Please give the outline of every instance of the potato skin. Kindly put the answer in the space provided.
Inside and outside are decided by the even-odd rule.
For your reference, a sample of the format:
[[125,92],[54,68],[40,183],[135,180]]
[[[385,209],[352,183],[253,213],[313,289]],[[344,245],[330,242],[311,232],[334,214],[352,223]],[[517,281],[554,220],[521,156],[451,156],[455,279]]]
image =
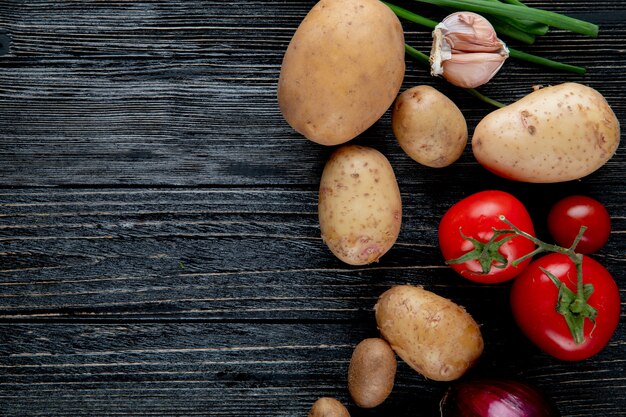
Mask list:
[[392,247],[396,240],[400,230],[402,214],[402,206],[400,193],[392,167],[384,155],[372,148],[353,145],[345,145],[335,151],[330,157],[323,171],[320,184],[318,207],[321,236],[329,248],[340,260],[351,265],[364,265],[376,261]]
[[312,407],[307,417],[350,417],[348,410],[344,407],[342,403],[337,400],[333,398],[327,397],[322,397],[315,402]]
[[473,153],[480,164],[496,174],[512,180],[535,183],[553,183],[579,179],[597,170],[611,158],[617,149],[620,139],[620,128],[618,119],[602,95],[592,88],[576,83],[566,83],[540,89],[512,104],[489,114],[477,125],[472,140]]
[[381,295],[375,307],[377,325],[383,338],[388,341],[392,348],[408,365],[427,378],[438,381],[451,381],[459,378],[471,367],[481,354],[483,349],[483,339],[478,325],[464,309],[451,301],[419,287],[404,285],[391,288]]
[[384,402],[393,389],[397,365],[394,351],[385,340],[378,338],[369,338],[360,342],[356,347],[351,358],[348,373],[348,389],[355,403],[361,408],[373,408]]
[[364,131],[379,119],[392,104],[400,89],[405,70],[403,30],[399,20],[389,8],[378,0],[321,0],[311,9],[296,31],[284,55],[278,85],[278,103],[285,119],[294,129],[309,139],[323,145],[334,145],[347,142]]
[[466,120],[458,107],[446,96],[430,86],[422,85],[407,89],[396,99],[392,114],[392,126],[394,134],[400,145],[407,155],[420,164],[434,168],[438,168],[447,166],[458,160],[467,145],[468,133]]

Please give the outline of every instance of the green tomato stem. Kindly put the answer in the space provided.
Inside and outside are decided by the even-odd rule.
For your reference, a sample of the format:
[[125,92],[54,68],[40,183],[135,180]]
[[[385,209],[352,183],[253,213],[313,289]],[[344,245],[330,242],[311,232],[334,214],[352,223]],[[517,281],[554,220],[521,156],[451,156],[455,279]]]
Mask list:
[[584,234],[584,233],[587,229],[587,226],[581,226],[581,227],[578,233],[569,249],[573,252],[582,238]]
[[[581,255],[575,252],[575,245],[569,248],[565,248],[557,245],[546,243],[513,225],[504,215],[500,215],[498,218],[512,228],[509,230],[496,230],[497,233],[506,234],[514,233],[527,239],[534,243],[538,248],[534,251],[543,252],[551,252],[560,253],[568,256],[575,264]],[[575,240],[575,244],[579,242],[587,228],[586,226],[582,226]],[[513,263],[517,262],[519,264],[516,259]]]
[[568,256],[575,266],[577,278],[575,293],[568,289],[565,283],[561,282],[552,274],[542,269],[545,273],[559,289],[559,294],[557,304],[557,310],[565,319],[576,344],[584,343],[584,321],[586,317],[594,322],[597,312],[587,301],[594,289],[592,284],[583,284],[583,255],[574,251],[586,230],[586,226],[581,227],[572,245],[568,248],[546,243],[513,225],[504,215],[500,215],[499,219],[508,225],[511,230],[494,229],[494,234],[514,234],[526,238],[538,247],[530,253],[512,261],[512,265],[516,266],[523,261],[543,252],[549,252],[560,253]]
[[584,294],[583,272],[582,270],[583,256],[580,254],[574,254],[571,259],[575,263],[577,275],[577,288],[575,305],[572,307],[575,307],[577,311],[573,311],[579,313],[583,311],[586,304],[586,300]]

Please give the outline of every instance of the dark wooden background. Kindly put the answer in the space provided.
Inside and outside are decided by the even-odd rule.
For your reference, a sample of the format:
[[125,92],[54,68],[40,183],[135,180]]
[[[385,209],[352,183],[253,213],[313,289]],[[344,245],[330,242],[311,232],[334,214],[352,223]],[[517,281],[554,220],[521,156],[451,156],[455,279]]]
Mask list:
[[[580,192],[603,201],[611,212],[614,229],[608,245],[595,257],[613,273],[625,301],[626,153],[623,143],[609,164],[585,179],[563,184],[539,185],[512,183],[489,174],[476,163],[469,148],[457,163],[440,171],[419,166],[402,153],[391,132],[389,113],[354,142],[378,148],[392,161],[402,192],[404,220],[398,243],[377,265],[350,268],[333,257],[320,240],[317,218],[317,188],[323,164],[332,150],[309,142],[290,129],[278,110],[275,94],[282,56],[295,29],[315,1],[92,1],[0,0],[0,234],[0,416],[195,415],[234,416],[304,416],[318,396],[334,396],[344,402],[354,416],[434,416],[446,383],[429,382],[400,362],[394,391],[386,403],[374,410],[359,410],[351,403],[346,388],[346,372],[352,349],[363,338],[377,335],[372,308],[378,296],[393,284],[420,284],[465,306],[482,325],[486,346],[484,355],[467,377],[504,376],[534,382],[556,401],[564,416],[626,416],[626,319],[610,343],[597,357],[573,364],[552,359],[529,343],[516,329],[508,308],[509,284],[483,286],[461,279],[444,265],[436,244],[438,220],[450,205],[472,192],[492,188],[510,191],[528,205],[540,235],[546,238],[545,216],[550,205],[561,197]],[[589,68],[586,76],[571,75],[512,60],[482,92],[507,104],[530,92],[532,85],[576,81],[591,85],[604,94],[623,124],[626,120],[626,2],[614,1],[527,1],[531,5],[588,19],[601,25],[600,38],[590,39],[556,30],[524,50]],[[460,90],[428,76],[426,69],[408,59],[404,88],[427,82],[451,97],[465,113],[470,129],[491,109]],[[406,40],[420,51],[429,51],[429,31],[405,22]],[[432,7],[400,2],[436,20],[444,16]]]

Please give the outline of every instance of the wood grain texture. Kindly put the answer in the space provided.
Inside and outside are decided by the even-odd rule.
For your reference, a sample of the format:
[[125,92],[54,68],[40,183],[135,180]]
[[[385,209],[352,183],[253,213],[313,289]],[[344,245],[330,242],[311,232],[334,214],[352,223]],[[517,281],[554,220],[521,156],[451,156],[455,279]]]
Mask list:
[[[465,306],[481,325],[486,343],[485,353],[469,376],[511,376],[535,383],[555,400],[564,416],[626,416],[626,309],[622,303],[622,322],[608,347],[591,360],[574,363],[558,362],[531,345],[515,328],[508,305],[509,284],[483,286],[463,280],[444,266],[437,245],[437,224],[448,207],[468,194],[491,187],[511,192],[528,206],[540,236],[547,238],[545,219],[550,204],[573,193],[587,194],[606,203],[614,226],[608,245],[594,256],[613,274],[626,301],[626,189],[626,155],[623,144],[606,167],[579,181],[544,185],[511,183],[488,173],[475,162],[469,147],[455,165],[438,171],[419,166],[403,154],[392,135],[389,113],[354,142],[378,148],[391,160],[403,195],[403,224],[398,243],[376,265],[350,268],[333,257],[320,239],[317,217],[317,187],[324,162],[332,150],[308,142],[289,128],[278,111],[275,92],[282,56],[295,29],[314,1],[43,1],[4,0],[0,2],[0,342],[0,416],[190,415],[233,416],[303,416],[319,396],[335,396],[346,404],[353,416],[434,416],[446,384],[429,382],[401,363],[392,397],[376,410],[359,410],[349,401],[345,374],[352,349],[361,339],[377,335],[372,308],[378,296],[392,284],[420,284]],[[626,119],[626,49],[626,4],[621,1],[530,1],[526,4],[591,20],[602,25],[599,38],[590,39],[557,30],[523,50],[587,67],[588,75],[578,76],[551,71],[513,60],[482,92],[507,103],[523,96],[535,85],[577,80],[601,90],[622,122]],[[461,91],[428,76],[426,70],[408,59],[404,88],[426,82],[450,96],[464,112],[471,130],[490,109]],[[407,42],[424,52],[430,49],[429,31],[404,22]],[[419,6],[420,13],[436,19],[443,14],[431,6]],[[415,2],[397,1],[414,11]]]
[[[433,416],[447,384],[429,382],[418,376],[404,363],[400,361],[394,390],[389,399],[375,410],[359,410],[350,404],[345,382],[350,354],[355,344],[372,333],[372,326],[349,326],[334,324],[278,324],[250,326],[238,324],[119,324],[112,325],[92,324],[51,325],[31,324],[1,326],[0,391],[2,415],[98,415],[105,414],[136,415],[213,415],[288,416],[305,415],[311,404],[321,395],[335,396],[349,406],[352,415]],[[480,367],[472,371],[475,376],[487,372],[491,375],[515,375],[539,386],[554,398],[565,415],[589,416],[598,415],[622,416],[621,399],[613,394],[624,390],[624,362],[602,354],[591,362],[557,363],[542,355],[526,353],[516,361],[492,362],[484,356]],[[609,347],[623,356],[626,349],[623,344]],[[505,354],[491,359],[506,359]],[[495,348],[488,343],[487,350]]]
[[[508,306],[508,284],[484,286],[464,281],[443,265],[436,244],[436,224],[448,204],[421,193],[402,194],[405,212],[403,230],[396,246],[374,266],[348,267],[332,256],[319,237],[316,190],[263,188],[225,189],[56,189],[0,190],[0,370],[1,415],[29,415],[28,410],[46,410],[53,415],[92,415],[105,406],[107,413],[127,415],[303,415],[318,396],[333,395],[350,405],[346,390],[345,373],[352,348],[363,338],[377,335],[372,309],[378,296],[392,284],[420,284],[465,306],[480,324],[488,346],[472,376],[505,376],[526,379],[542,387],[556,400],[564,415],[621,415],[625,371],[626,333],[624,319],[608,348],[592,360],[571,364],[554,360],[530,345],[515,328]],[[433,415],[445,384],[429,383],[402,364],[392,398],[373,414],[351,407],[352,415]],[[623,283],[625,217],[616,216],[610,242],[596,257]],[[611,213],[619,212],[623,191],[601,195]],[[549,202],[562,196],[541,193],[541,187],[525,197],[531,203],[537,198]]]
[[[157,317],[216,320],[226,319],[339,320],[369,319],[375,299],[390,285],[408,282],[433,287],[473,309],[479,309],[486,299],[506,309],[506,286],[487,287],[466,282],[444,265],[437,244],[437,223],[447,209],[448,199],[438,200],[425,193],[403,193],[403,225],[401,234],[393,250],[376,264],[356,268],[343,264],[331,254],[321,240],[317,218],[317,192],[313,190],[279,190],[271,188],[247,188],[239,190],[191,189],[112,189],[0,191],[0,318],[152,318]],[[620,280],[624,262],[626,223],[622,217],[613,217],[613,234],[608,244],[597,256]],[[623,193],[613,192],[601,196],[613,214],[622,209],[613,202],[623,201]],[[532,196],[518,195],[530,205],[538,198],[548,202],[555,202],[561,195],[537,195],[536,188]],[[546,217],[537,211],[534,218]]]

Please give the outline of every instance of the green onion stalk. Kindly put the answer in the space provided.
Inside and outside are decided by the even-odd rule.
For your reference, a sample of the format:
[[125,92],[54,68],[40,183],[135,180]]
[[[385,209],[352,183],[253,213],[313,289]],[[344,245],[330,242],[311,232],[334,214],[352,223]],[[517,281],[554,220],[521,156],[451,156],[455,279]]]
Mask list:
[[[512,48],[508,48],[510,56],[513,58],[554,69],[572,72],[580,75],[585,74],[586,70],[585,68],[573,65],[566,64],[531,54]],[[438,22],[419,15],[398,6],[385,2],[383,2],[400,18],[404,19],[428,28],[434,29]],[[530,9],[530,8],[523,6],[518,6],[526,9]],[[423,0],[415,0],[419,2]]]

